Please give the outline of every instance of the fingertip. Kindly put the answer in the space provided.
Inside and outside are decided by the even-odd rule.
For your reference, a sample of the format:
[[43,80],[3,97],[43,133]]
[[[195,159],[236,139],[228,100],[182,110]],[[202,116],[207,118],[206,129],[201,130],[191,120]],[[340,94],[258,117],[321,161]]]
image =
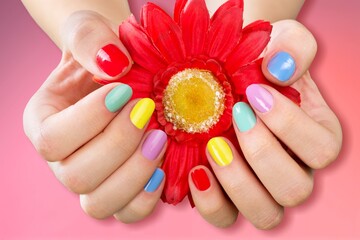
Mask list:
[[294,20],[282,20],[284,21],[279,21],[273,24],[272,40],[270,42],[264,54],[264,59],[262,65],[262,69],[263,73],[268,80],[273,83],[280,86],[289,86],[298,80],[309,68],[317,52],[317,44],[315,38],[307,28],[300,23]]

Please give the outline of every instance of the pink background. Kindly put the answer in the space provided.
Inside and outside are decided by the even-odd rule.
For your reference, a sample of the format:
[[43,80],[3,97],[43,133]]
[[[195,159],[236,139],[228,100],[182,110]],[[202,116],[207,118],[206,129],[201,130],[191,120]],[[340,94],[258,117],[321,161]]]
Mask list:
[[320,0],[308,1],[300,18],[302,22],[313,31],[319,42],[319,51],[313,70],[313,75],[329,103],[341,119],[344,131],[344,146],[338,161],[325,170],[316,173],[316,184],[313,195],[305,204],[297,208],[287,210],[284,222],[275,230],[266,232],[257,230],[241,218],[231,229],[221,230],[214,228],[201,219],[195,209],[191,209],[186,202],[177,207],[160,204],[152,217],[138,224],[126,225],[111,220],[99,221],[87,217],[80,209],[77,196],[67,191],[54,177],[43,160],[39,157],[22,132],[22,112],[27,101],[58,62],[60,58],[60,52],[36,25],[19,2],[2,0],[0,4],[0,27],[1,31],[0,46],[0,70],[2,78],[0,82],[0,192],[0,239],[178,239],[356,239],[360,239],[360,195],[359,191],[360,169],[360,149],[359,145],[360,125],[360,81],[357,74],[360,66],[360,26],[360,0]]

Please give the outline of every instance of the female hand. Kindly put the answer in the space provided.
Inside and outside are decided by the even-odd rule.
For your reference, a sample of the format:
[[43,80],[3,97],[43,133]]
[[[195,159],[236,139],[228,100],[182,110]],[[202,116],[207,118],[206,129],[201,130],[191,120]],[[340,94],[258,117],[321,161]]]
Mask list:
[[132,222],[140,220],[150,214],[160,197],[164,184],[164,172],[157,168],[165,151],[167,137],[165,133],[159,130],[152,131],[144,134],[147,123],[154,109],[154,103],[151,99],[133,100],[127,104],[132,95],[132,89],[126,84],[112,83],[102,87],[92,81],[92,75],[110,81],[125,74],[131,68],[131,60],[128,53],[106,19],[93,12],[83,11],[73,14],[67,21],[63,35],[63,56],[61,62],[31,99],[24,112],[24,128],[27,135],[41,156],[47,160],[56,177],[70,190],[80,195],[81,206],[86,213],[95,218],[105,218],[112,215],[117,219],[123,222]]
[[[271,229],[278,225],[282,220],[285,207],[294,207],[305,201],[311,194],[314,182],[313,175],[313,169],[320,169],[325,167],[335,160],[341,148],[342,134],[340,123],[321,95],[308,70],[316,53],[317,47],[313,36],[307,29],[296,21],[286,20],[274,23],[272,40],[264,54],[263,71],[268,80],[281,86],[290,85],[300,91],[302,100],[300,108],[273,88],[262,85],[252,85],[248,87],[246,93],[251,106],[241,102],[236,104],[233,108],[233,121],[238,141],[242,151],[243,155],[239,153],[229,140],[222,138],[214,138],[209,141],[207,147],[207,156],[217,180],[210,171],[203,166],[196,167],[190,172],[189,181],[191,192],[196,206],[201,215],[210,223],[219,227],[226,227],[235,222],[239,212],[256,227],[260,229]],[[229,198],[225,197],[222,187]]]

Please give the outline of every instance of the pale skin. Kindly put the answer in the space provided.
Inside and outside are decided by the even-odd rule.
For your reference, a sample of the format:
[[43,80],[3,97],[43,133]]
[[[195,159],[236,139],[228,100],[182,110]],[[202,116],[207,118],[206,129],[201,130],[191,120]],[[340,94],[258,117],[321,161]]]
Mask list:
[[[164,185],[164,180],[155,192],[149,193],[142,189],[162,159],[166,146],[154,161],[149,161],[142,156],[140,149],[148,133],[135,127],[129,119],[129,113],[138,100],[133,100],[115,113],[109,112],[104,105],[104,99],[107,93],[121,83],[114,83],[101,87],[91,81],[92,74],[108,81],[125,75],[130,66],[117,76],[111,78],[96,65],[95,57],[98,50],[111,42],[131,58],[117,36],[117,25],[129,16],[130,12],[127,1],[121,0],[98,1],[94,0],[71,1],[61,0],[48,1],[44,0],[33,1],[23,0],[24,5],[39,25],[64,52],[61,62],[31,99],[24,112],[24,130],[37,150],[48,162],[56,177],[70,190],[80,195],[81,206],[86,213],[95,218],[104,218],[112,216],[125,223],[136,222],[150,215],[159,199]],[[298,22],[284,19],[295,19],[304,1],[274,0],[245,0],[245,23],[258,19],[272,20],[274,27],[271,42],[264,53],[263,72],[268,79],[278,85],[291,85],[302,93],[302,107],[297,107],[271,87],[265,87],[274,97],[274,107],[266,114],[255,111],[257,119],[255,127],[247,132],[241,132],[235,127],[239,143],[246,159],[242,159],[235,148],[230,144],[235,160],[226,167],[218,167],[207,152],[208,158],[215,175],[201,165],[195,168],[204,168],[212,185],[205,191],[198,191],[189,176],[190,188],[198,211],[208,222],[218,227],[227,227],[235,222],[239,212],[259,229],[271,229],[282,221],[284,207],[297,206],[310,196],[313,186],[313,169],[324,168],[336,159],[341,148],[342,134],[339,122],[322,97],[308,71],[317,49],[316,42],[310,32]],[[268,72],[266,67],[272,56],[279,51],[288,51],[298,64],[295,73],[288,82],[280,82]],[[300,160],[296,161],[281,147],[276,137],[290,147]],[[211,13],[220,4],[208,1]],[[230,198],[225,198],[222,187]]]

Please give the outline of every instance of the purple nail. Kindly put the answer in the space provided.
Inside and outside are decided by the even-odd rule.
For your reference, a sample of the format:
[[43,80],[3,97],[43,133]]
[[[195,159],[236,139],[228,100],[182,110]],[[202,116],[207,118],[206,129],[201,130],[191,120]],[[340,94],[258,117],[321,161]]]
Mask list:
[[256,84],[251,84],[253,85],[248,86],[246,90],[246,93],[248,100],[253,107],[258,111],[262,113],[264,113],[269,112],[273,105],[273,97],[270,92],[261,86]]
[[167,137],[166,133],[160,130],[153,130],[147,137],[144,142],[142,146],[142,153],[144,157],[150,160],[155,160],[158,156],[163,148],[163,147],[167,141]]

